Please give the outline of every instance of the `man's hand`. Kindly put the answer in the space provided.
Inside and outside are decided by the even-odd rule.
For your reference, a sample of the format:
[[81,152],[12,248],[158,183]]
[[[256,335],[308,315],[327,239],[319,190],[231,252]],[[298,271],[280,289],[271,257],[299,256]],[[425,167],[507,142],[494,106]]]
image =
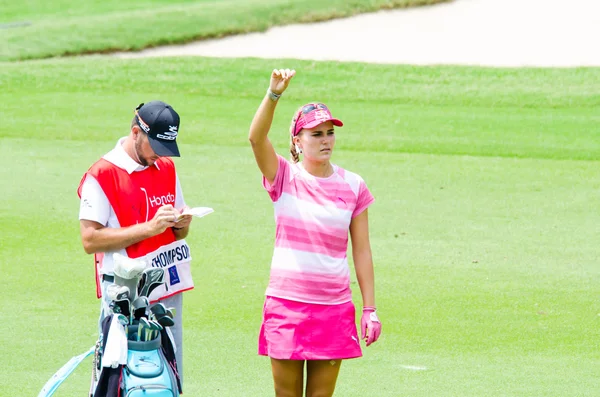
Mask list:
[[296,73],[295,70],[285,69],[274,69],[271,75],[270,86],[270,90],[277,95],[281,95],[285,91],[288,86],[290,81]]
[[367,306],[363,308],[363,313],[361,319],[361,339],[366,340],[366,346],[368,346],[374,342],[379,338],[381,331],[381,323],[377,316],[375,308]]
[[157,235],[165,231],[167,228],[175,226],[178,227],[176,222],[179,216],[180,216],[180,212],[171,205],[169,204],[160,207],[153,218],[149,223],[151,228],[155,234],[153,235]]
[[180,212],[178,210],[179,214],[178,219],[179,219],[174,226],[175,228],[179,229],[189,227],[190,224],[194,216],[190,214],[186,215],[181,215],[186,209],[190,208],[186,206],[186,207],[182,208]]

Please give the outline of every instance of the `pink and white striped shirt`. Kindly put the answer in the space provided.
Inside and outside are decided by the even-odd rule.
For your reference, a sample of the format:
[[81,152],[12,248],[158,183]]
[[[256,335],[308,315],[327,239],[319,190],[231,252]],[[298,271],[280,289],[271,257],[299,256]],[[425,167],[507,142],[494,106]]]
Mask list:
[[305,170],[300,163],[294,165],[278,154],[278,170],[272,186],[263,176],[263,185],[269,194],[274,204],[276,227],[275,246],[271,266],[269,284],[265,295],[302,302],[318,304],[341,304],[351,300],[350,273],[347,258],[348,235],[351,219],[360,214],[374,202],[374,198],[360,176],[334,165],[334,172],[330,177],[322,178],[314,177]]

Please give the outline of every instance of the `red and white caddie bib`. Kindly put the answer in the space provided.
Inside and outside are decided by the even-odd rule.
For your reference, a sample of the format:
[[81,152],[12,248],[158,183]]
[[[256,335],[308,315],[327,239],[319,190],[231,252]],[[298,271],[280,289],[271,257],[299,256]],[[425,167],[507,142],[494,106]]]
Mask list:
[[[78,191],[81,197],[81,186],[89,174],[96,179],[107,197],[122,228],[151,220],[161,206],[169,204],[175,205],[176,183],[176,174],[173,161],[167,157],[161,157],[156,162],[157,167],[149,167],[142,171],[130,173],[103,158],[91,166],[81,180]],[[162,233],[134,244],[125,249],[128,257],[145,260],[149,267],[160,267],[165,269],[165,276],[166,285],[155,289],[149,298],[153,302],[194,288],[190,267],[191,259],[190,249],[185,240],[176,240],[175,235],[170,227]],[[98,297],[101,296],[100,282],[101,268],[101,254],[96,256],[96,277]]]

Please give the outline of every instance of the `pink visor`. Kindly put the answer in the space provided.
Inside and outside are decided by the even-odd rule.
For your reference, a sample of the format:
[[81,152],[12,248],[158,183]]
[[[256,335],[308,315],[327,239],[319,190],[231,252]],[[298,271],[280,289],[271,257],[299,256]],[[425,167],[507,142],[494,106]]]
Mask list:
[[304,128],[310,129],[315,127],[322,123],[329,121],[332,121],[335,126],[343,127],[343,123],[340,119],[333,118],[327,106],[321,103],[309,103],[311,104],[304,105],[297,116],[293,132],[293,136],[296,136]]

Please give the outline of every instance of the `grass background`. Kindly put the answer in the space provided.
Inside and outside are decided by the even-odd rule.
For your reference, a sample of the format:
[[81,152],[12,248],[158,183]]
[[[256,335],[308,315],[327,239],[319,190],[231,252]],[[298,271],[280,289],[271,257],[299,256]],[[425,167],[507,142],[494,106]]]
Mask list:
[[132,1],[114,0],[94,1],[46,0],[27,0],[19,2],[0,1],[0,61],[17,60],[120,50],[138,50],[149,47],[248,32],[263,31],[274,25],[320,21],[384,9],[434,4],[449,0],[305,0],[301,1],[283,0],[179,0],[175,1],[147,0]]
[[[377,281],[377,299],[384,335],[358,359],[343,363],[336,396],[480,397],[485,396],[597,396],[599,363],[598,242],[600,238],[600,68],[553,69],[504,69],[449,67],[378,66],[353,63],[186,58],[122,60],[94,57],[0,63],[0,182],[0,290],[5,304],[0,310],[0,396],[34,396],[57,369],[95,342],[99,302],[95,299],[92,263],[79,241],[77,185],[85,170],[127,133],[135,105],[157,98],[171,103],[182,116],[180,146],[183,156],[175,160],[188,204],[214,207],[216,213],[195,222],[188,241],[193,250],[196,289],[185,295],[185,358],[186,396],[272,396],[269,360],[256,355],[256,343],[274,236],[272,208],[247,142],[247,128],[265,90],[272,67],[295,67],[298,73],[278,108],[271,135],[278,152],[287,155],[289,118],[300,104],[315,100],[325,101],[346,126],[338,130],[334,162],[363,176],[377,200],[370,210],[370,226]],[[30,25],[0,30],[0,61],[143,47],[265,28],[269,25],[326,18],[416,2],[410,1],[295,2],[275,0],[266,6],[259,0],[154,2],[40,2],[0,3],[0,24],[30,21]],[[82,396],[89,387],[90,358],[59,389],[55,396]],[[353,277],[354,301],[360,306],[359,290]]]
[[[594,396],[597,382],[600,269],[597,265],[600,213],[599,125],[600,73],[599,69],[517,70],[443,67],[385,66],[285,61],[299,72],[279,105],[271,136],[280,154],[287,154],[289,118],[300,103],[321,99],[347,124],[339,130],[335,162],[363,176],[377,199],[370,211],[372,244],[376,266],[378,306],[383,323],[382,339],[364,351],[365,358],[344,362],[336,395],[350,396]],[[10,395],[18,384],[22,395],[36,395],[48,378],[67,360],[95,343],[98,302],[95,298],[91,258],[83,253],[78,234],[76,187],[84,171],[126,133],[136,104],[157,97],[171,103],[181,113],[181,158],[176,160],[187,203],[215,207],[215,213],[195,222],[188,241],[193,249],[196,289],[185,296],[185,359],[187,395],[205,396],[270,396],[272,385],[268,360],[256,355],[256,341],[274,234],[271,203],[260,185],[260,177],[247,142],[247,130],[275,62],[266,60],[186,59],[113,60],[102,59],[52,60],[3,65],[0,74],[2,108],[0,177],[4,186],[0,203],[2,294],[0,341],[3,372],[0,395]],[[59,389],[56,396],[79,396],[88,389],[90,358]],[[356,303],[360,304],[357,285],[353,282]]]

